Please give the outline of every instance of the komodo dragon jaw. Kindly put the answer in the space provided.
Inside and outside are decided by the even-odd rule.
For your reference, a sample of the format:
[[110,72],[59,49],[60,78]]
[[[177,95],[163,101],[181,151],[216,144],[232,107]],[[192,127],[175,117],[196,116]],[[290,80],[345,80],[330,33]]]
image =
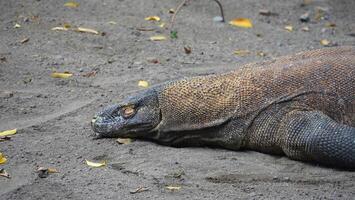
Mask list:
[[97,138],[112,137],[120,137],[143,138],[153,129],[158,125],[161,120],[158,98],[155,90],[153,88],[148,90],[144,91],[137,95],[129,97],[119,104],[109,106],[105,108],[94,116],[91,122],[91,125],[94,131],[96,132]]

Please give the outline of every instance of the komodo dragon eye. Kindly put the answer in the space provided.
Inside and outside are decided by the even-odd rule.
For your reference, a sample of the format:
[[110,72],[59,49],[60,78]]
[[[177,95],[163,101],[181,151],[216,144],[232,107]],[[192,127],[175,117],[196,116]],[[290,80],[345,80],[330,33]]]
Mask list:
[[127,106],[126,106],[122,108],[121,109],[121,114],[124,118],[128,118],[134,115],[135,114],[135,110],[133,106],[131,105]]

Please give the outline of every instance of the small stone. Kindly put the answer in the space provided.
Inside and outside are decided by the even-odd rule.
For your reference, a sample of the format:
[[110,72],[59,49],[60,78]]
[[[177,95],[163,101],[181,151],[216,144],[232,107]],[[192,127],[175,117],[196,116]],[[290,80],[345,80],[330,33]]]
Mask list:
[[220,16],[215,16],[213,19],[214,22],[222,22],[223,20],[224,19]]
[[309,22],[310,18],[310,16],[309,12],[305,12],[307,13],[302,14],[299,19],[300,19],[301,22]]

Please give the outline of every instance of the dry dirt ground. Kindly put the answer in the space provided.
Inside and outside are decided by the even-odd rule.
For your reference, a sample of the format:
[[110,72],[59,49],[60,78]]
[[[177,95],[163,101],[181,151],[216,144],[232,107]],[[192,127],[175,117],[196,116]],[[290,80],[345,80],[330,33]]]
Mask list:
[[[211,0],[194,0],[179,13],[175,26],[178,31],[178,39],[158,42],[149,41],[149,37],[160,33],[169,35],[155,23],[145,21],[144,17],[157,14],[166,22],[170,16],[167,11],[181,1],[173,0],[91,0],[81,1],[78,8],[63,7],[65,0],[0,0],[0,130],[17,128],[18,132],[10,141],[0,142],[0,151],[8,158],[8,162],[0,167],[10,172],[11,180],[0,176],[0,199],[294,199],[355,199],[355,173],[326,168],[290,160],[285,157],[277,157],[249,151],[237,152],[219,149],[201,148],[173,148],[139,140],[127,145],[118,145],[114,139],[93,140],[89,123],[94,113],[106,105],[116,102],[140,89],[136,83],[142,79],[154,84],[187,76],[225,72],[247,62],[258,61],[303,50],[323,47],[319,41],[326,39],[337,45],[355,45],[355,0],[315,0],[309,5],[301,6],[302,0],[287,1],[279,0],[221,0],[224,6],[227,20],[239,17],[251,18],[254,27],[250,29],[233,27],[225,23],[214,22],[213,18],[220,14],[217,5]],[[51,28],[65,24],[96,29],[106,34],[100,35],[70,31],[52,31]],[[46,178],[39,178],[36,170],[39,166],[56,168],[60,173],[51,174]],[[75,75],[68,79],[56,79],[49,76],[54,71],[70,71]],[[107,160],[107,166],[102,168],[91,168],[85,164],[85,160]],[[248,49],[251,53],[245,56],[237,56],[232,53],[238,49]],[[302,23],[298,18],[305,12],[310,12],[310,22]],[[279,15],[275,16],[259,15],[259,9],[267,9]],[[134,194],[129,193],[139,187],[146,187],[147,191]],[[175,191],[165,189],[169,185],[179,185],[182,189]],[[320,6],[323,13],[320,20],[314,19]],[[138,27],[155,28],[155,31],[138,31]],[[184,52],[184,46],[192,47],[191,55]],[[288,32],[283,26],[293,25],[293,32]],[[86,77],[82,76],[96,70],[96,76]],[[327,27],[328,22],[335,23],[336,27]],[[265,52],[266,56],[257,56],[256,52]],[[303,26],[309,26],[309,31],[301,31]],[[28,42],[20,43],[24,38],[29,38]],[[21,28],[13,28],[16,23],[20,24]],[[158,59],[159,63],[150,62],[154,58]],[[115,20],[116,24],[108,23]]]

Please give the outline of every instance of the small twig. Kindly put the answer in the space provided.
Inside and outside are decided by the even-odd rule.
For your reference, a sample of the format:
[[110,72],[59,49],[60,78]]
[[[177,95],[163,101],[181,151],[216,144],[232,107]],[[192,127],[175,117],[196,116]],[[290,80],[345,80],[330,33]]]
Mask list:
[[175,11],[171,18],[169,29],[172,30],[174,25],[175,20],[177,13],[181,10],[182,6],[183,6],[189,1],[191,0],[183,0],[177,7],[175,10]]
[[[191,0],[183,0],[177,7],[175,10],[175,11],[171,18],[169,28],[171,31],[173,28],[177,13],[181,10],[182,6],[183,6],[189,1]],[[218,5],[220,9],[222,20],[221,22],[225,22],[224,11],[223,12],[223,7],[219,0],[214,0]]]
[[224,12],[223,9],[222,4],[218,1],[220,0],[214,0],[218,5],[220,9],[222,20],[221,22],[225,22]]

